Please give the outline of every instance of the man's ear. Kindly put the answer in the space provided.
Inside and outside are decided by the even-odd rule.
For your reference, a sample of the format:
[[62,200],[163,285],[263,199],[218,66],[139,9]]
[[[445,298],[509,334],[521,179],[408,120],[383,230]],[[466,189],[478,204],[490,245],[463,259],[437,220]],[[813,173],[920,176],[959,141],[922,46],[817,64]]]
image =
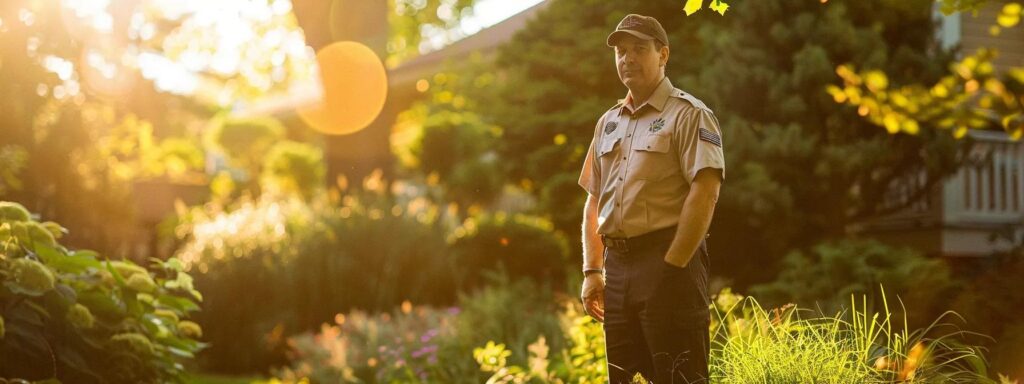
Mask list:
[[661,50],[660,51],[660,64],[662,67],[667,66],[668,58],[669,60],[670,51],[668,46],[662,46]]

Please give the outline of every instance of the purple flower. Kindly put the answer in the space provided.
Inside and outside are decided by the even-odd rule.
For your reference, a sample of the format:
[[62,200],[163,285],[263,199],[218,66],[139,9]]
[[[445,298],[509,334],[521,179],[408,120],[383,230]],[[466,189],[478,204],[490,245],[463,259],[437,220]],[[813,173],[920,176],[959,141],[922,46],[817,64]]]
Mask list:
[[461,311],[459,307],[457,306],[451,306],[453,307],[449,307],[447,311],[449,315],[458,315]]

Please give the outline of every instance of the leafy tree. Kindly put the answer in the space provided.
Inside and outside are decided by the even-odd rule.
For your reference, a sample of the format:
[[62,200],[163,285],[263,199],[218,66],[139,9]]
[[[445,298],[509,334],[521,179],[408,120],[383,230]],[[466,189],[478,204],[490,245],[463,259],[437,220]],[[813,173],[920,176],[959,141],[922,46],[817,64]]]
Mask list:
[[[874,240],[856,239],[845,239],[820,243],[807,250],[799,250],[788,253],[783,262],[784,267],[775,281],[753,287],[751,293],[764,303],[773,306],[791,302],[803,307],[821,309],[827,316],[849,308],[850,297],[868,294],[872,297],[881,297],[880,287],[895,301],[897,297],[905,308],[894,308],[910,315],[916,329],[921,321],[931,321],[916,317],[922,314],[936,313],[935,308],[946,303],[941,300],[953,294],[953,284],[949,267],[940,260],[929,258],[910,248],[889,246]],[[882,310],[883,302],[874,302],[874,310]]]
[[[965,143],[958,143],[948,134],[928,129],[919,135],[891,135],[873,127],[847,108],[838,108],[824,90],[833,80],[835,63],[852,62],[885,69],[894,75],[892,83],[906,83],[936,79],[950,56],[936,47],[931,16],[931,1],[877,1],[849,3],[801,4],[771,1],[738,2],[723,33],[710,26],[700,28],[714,57],[705,59],[704,69],[696,73],[697,91],[716,111],[723,124],[727,162],[732,165],[712,230],[712,238],[742,236],[745,240],[718,242],[723,265],[738,266],[734,275],[748,281],[771,277],[764,271],[788,249],[810,245],[822,239],[840,236],[861,220],[901,209],[924,195],[958,166]],[[915,189],[915,197],[894,205],[885,198],[891,187],[923,174],[927,182]]]

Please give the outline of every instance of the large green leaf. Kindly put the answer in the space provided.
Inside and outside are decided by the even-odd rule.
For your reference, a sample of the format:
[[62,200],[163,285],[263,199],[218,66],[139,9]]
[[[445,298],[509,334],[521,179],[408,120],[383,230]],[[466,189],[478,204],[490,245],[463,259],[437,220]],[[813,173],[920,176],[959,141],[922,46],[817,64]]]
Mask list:
[[86,271],[90,268],[102,268],[102,266],[96,258],[95,252],[89,251],[76,251],[69,254],[63,253],[52,247],[36,245],[35,249],[37,254],[46,265],[61,272],[78,274]]

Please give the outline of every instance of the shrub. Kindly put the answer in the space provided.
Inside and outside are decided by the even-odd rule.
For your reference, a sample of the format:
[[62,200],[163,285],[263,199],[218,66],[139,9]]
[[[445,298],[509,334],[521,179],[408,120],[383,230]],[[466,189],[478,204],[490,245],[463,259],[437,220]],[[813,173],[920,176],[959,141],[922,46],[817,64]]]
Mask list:
[[453,303],[455,298],[451,264],[445,253],[444,231],[417,209],[392,204],[386,196],[373,193],[344,196],[340,201],[283,199],[265,196],[256,201],[244,200],[231,210],[211,207],[193,209],[178,232],[190,236],[179,252],[180,257],[199,272],[195,283],[206,294],[207,309],[198,319],[212,345],[203,357],[208,369],[231,372],[252,372],[283,364],[286,336],[316,329],[337,314],[354,309],[373,311],[388,309],[405,301],[444,305]]
[[[518,355],[525,355],[529,344],[538,338],[552,341],[550,348],[559,352],[564,344],[560,321],[555,315],[556,309],[548,291],[526,280],[511,283],[506,277],[496,276],[489,287],[471,294],[461,295],[458,306],[438,308],[403,303],[398,309],[372,315],[359,311],[337,316],[332,324],[324,324],[318,334],[305,334],[292,338],[289,343],[292,360],[288,368],[278,370],[277,378],[285,382],[300,382],[305,379],[315,382],[351,382],[374,383],[408,382],[479,383],[486,380],[470,353],[475,346],[494,339],[508,340]],[[512,362],[527,363],[524,359],[517,359]],[[531,345],[530,351],[543,347]],[[597,334],[602,334],[598,325]]]
[[129,261],[98,260],[99,254],[85,250],[70,250],[57,243],[66,230],[53,222],[38,223],[18,203],[0,202],[0,309],[0,377],[19,377],[32,380],[53,379],[69,383],[149,383],[177,381],[183,372],[182,363],[205,345],[196,340],[201,330],[185,318],[199,307],[194,303],[202,298],[178,259],[154,260],[152,272]]
[[452,248],[461,267],[460,287],[467,289],[480,286],[484,282],[482,271],[505,271],[511,279],[526,278],[539,282],[558,284],[565,278],[566,266],[570,264],[568,260],[568,245],[564,237],[555,232],[551,222],[541,218],[519,214],[510,215],[502,212],[492,214],[486,213],[468,219],[459,227],[454,230],[451,238]]
[[[949,290],[952,286],[949,268],[940,260],[926,258],[917,251],[907,248],[892,247],[874,240],[845,239],[819,243],[807,251],[793,251],[784,258],[782,270],[774,282],[753,287],[751,291],[765,302],[775,305],[791,302],[813,308],[819,308],[826,313],[835,313],[841,310],[851,295],[872,294],[874,288],[883,285],[891,292],[902,298],[910,313],[931,314],[939,299],[950,294]],[[871,303],[871,309],[880,310],[879,303]]]
[[223,152],[237,167],[248,170],[256,169],[262,162],[263,157],[270,148],[285,137],[285,128],[278,121],[268,118],[236,118],[224,116],[220,116],[210,121],[210,128],[205,139],[209,145]]
[[1024,378],[1024,365],[1020,365],[1024,358],[1024,325],[1021,321],[1021,308],[1024,308],[1024,290],[1021,290],[1020,278],[1024,273],[1024,258],[1020,252],[1024,249],[1017,249],[1015,252],[1000,258],[989,259],[984,262],[992,263],[976,276],[965,276],[967,288],[957,294],[951,301],[951,308],[963,314],[966,322],[972,329],[995,338],[984,344],[991,350],[992,367],[997,371],[1018,378]]
[[265,192],[281,194],[296,194],[305,198],[309,198],[315,195],[315,192],[323,188],[326,171],[323,162],[323,154],[318,148],[299,142],[286,141],[274,145],[266,156],[262,167],[261,178],[261,189]]

